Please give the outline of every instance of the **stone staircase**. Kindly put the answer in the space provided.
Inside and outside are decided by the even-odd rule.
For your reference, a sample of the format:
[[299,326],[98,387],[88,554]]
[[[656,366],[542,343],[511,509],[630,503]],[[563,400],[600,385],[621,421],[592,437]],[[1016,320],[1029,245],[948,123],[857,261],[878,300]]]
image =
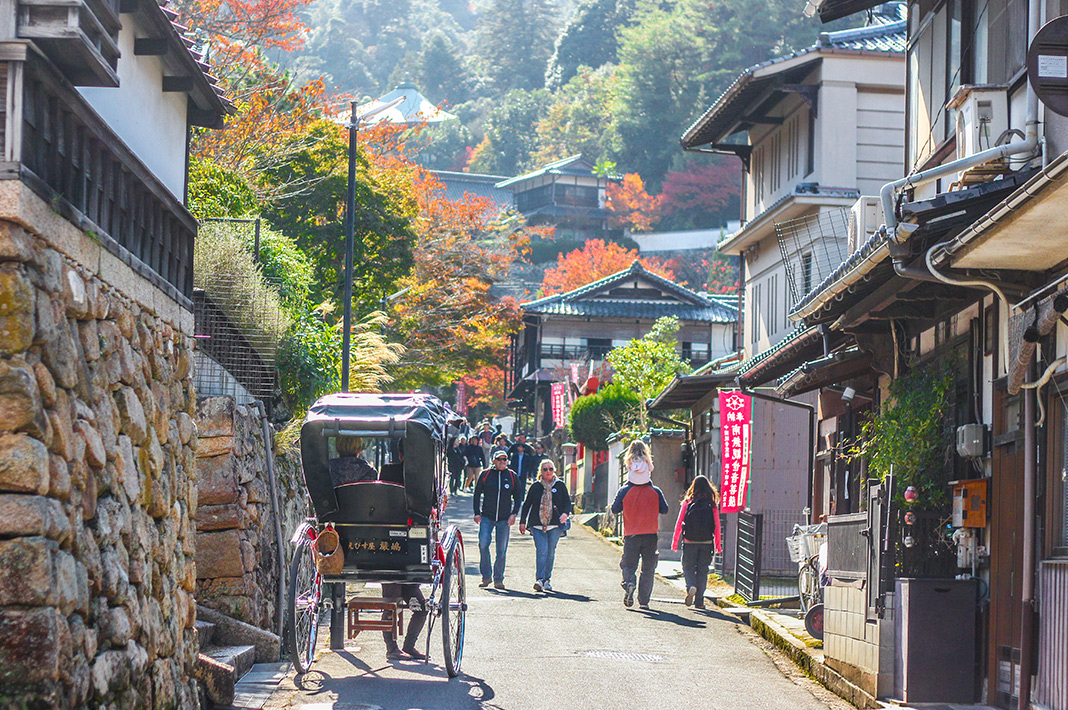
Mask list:
[[216,611],[198,606],[198,618],[195,624],[198,636],[199,648],[195,674],[200,685],[202,707],[229,707],[234,703],[235,684],[257,663],[278,662],[280,651],[280,642],[276,635],[245,623],[238,621]]

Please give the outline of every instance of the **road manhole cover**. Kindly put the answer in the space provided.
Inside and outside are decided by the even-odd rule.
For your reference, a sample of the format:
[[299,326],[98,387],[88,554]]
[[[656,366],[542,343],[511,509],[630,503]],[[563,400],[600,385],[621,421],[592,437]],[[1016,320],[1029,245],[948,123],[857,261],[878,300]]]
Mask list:
[[654,654],[606,650],[587,650],[585,651],[578,651],[576,655],[587,657],[623,660],[651,662],[662,662],[667,660],[666,657]]

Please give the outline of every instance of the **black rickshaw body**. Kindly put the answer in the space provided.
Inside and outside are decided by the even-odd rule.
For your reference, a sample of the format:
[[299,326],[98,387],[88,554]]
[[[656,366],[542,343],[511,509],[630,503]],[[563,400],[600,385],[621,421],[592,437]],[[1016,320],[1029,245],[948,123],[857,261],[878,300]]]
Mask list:
[[[361,394],[343,393],[323,397],[311,407],[301,430],[301,449],[304,477],[318,525],[334,524],[344,552],[344,566],[341,575],[324,577],[324,582],[355,581],[432,583],[435,570],[435,556],[439,554],[440,516],[446,481],[445,452],[452,413],[438,398],[423,394]],[[335,485],[330,473],[330,439],[357,436],[388,440],[395,458],[381,467],[377,480]]]

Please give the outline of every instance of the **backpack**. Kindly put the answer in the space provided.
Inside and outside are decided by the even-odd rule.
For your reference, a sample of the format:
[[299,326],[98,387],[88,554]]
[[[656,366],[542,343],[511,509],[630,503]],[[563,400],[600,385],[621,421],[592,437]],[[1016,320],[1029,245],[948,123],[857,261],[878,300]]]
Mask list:
[[695,498],[689,502],[683,522],[683,536],[685,540],[705,542],[714,540],[716,528],[714,506],[713,502],[705,498]]

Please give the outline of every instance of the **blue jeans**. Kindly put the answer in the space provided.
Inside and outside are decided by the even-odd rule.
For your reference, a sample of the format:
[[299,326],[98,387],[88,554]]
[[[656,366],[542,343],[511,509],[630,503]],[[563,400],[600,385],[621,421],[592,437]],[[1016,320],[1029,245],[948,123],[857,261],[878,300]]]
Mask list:
[[480,555],[480,570],[482,579],[491,579],[491,567],[490,546],[492,537],[496,536],[496,552],[495,559],[492,564],[492,579],[496,582],[503,581],[510,527],[507,518],[501,521],[494,521],[485,516],[480,519],[478,536]]
[[536,579],[540,581],[549,581],[551,577],[554,561],[556,546],[563,532],[562,528],[558,526],[543,532],[540,527],[530,528],[536,550]]

